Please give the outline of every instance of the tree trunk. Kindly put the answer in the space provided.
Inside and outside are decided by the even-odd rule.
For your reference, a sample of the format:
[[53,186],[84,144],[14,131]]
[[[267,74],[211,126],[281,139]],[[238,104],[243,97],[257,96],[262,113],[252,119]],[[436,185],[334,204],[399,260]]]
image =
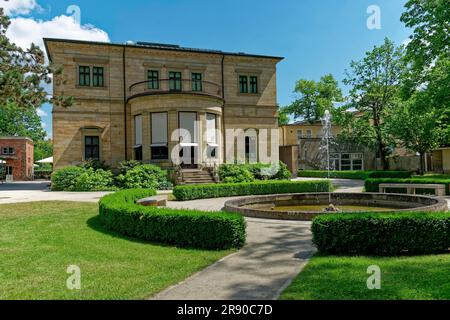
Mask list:
[[420,175],[424,175],[425,169],[425,155],[424,153],[420,153],[419,155],[420,165],[420,171],[419,173]]
[[386,150],[384,146],[380,144],[379,149],[380,157],[382,168],[385,171],[389,170],[389,161],[387,159],[387,154]]

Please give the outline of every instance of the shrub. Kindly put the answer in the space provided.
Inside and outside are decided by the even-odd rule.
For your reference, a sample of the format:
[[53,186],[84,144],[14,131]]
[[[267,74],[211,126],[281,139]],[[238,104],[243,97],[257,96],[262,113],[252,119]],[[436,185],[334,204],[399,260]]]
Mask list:
[[86,159],[88,160],[84,160],[79,166],[86,169],[90,169],[91,168],[95,170],[101,169],[107,171],[105,170],[109,170],[111,168],[107,165],[106,165],[104,161],[101,161],[93,159]]
[[52,172],[52,170],[50,169],[35,169],[34,172],[34,178],[37,179],[50,179]]
[[255,180],[287,180],[291,178],[291,173],[285,164],[281,161],[279,161],[279,169],[276,174],[271,176],[265,175],[263,170],[271,167],[271,164],[264,164],[260,163],[252,164],[224,164],[219,167],[219,177],[222,182],[225,183],[251,182]]
[[58,170],[53,173],[51,177],[51,187],[52,191],[67,191],[72,189],[75,185],[77,177],[81,175],[85,170],[84,168],[72,166],[68,166],[70,167],[65,167]]
[[51,187],[52,191],[100,191],[113,190],[113,175],[110,171],[106,171],[101,169],[95,170],[92,168],[86,168],[70,166],[71,167],[65,167],[54,172],[51,177]]
[[89,168],[84,170],[80,175],[76,177],[75,184],[66,191],[99,191],[114,190],[113,183],[113,175],[111,171],[106,171],[101,169],[95,170],[93,168]]
[[[330,171],[330,178],[355,179],[364,180],[368,178],[408,178],[412,176],[412,172],[408,171]],[[329,173],[325,170],[298,170],[298,177],[310,177],[327,178]]]
[[255,179],[251,172],[243,165],[229,164],[225,164],[220,166],[218,172],[220,180],[225,183],[230,183],[251,182],[255,180]]
[[358,213],[352,214],[346,213],[321,215],[314,219],[312,225],[313,241],[321,253],[334,254],[362,254],[393,255],[405,253],[412,254],[421,254],[441,252],[450,249],[450,213],[422,212],[412,212],[410,213]]
[[183,201],[197,199],[235,196],[254,195],[292,193],[315,192],[326,192],[332,189],[332,186],[330,182],[325,180],[318,180],[316,181],[264,181],[241,183],[206,184],[202,185],[185,185],[177,186],[173,189],[173,193],[177,200]]
[[222,212],[204,212],[196,210],[172,209],[168,208],[146,207],[135,204],[136,200],[154,195],[155,191],[151,189],[131,189],[122,191],[100,198],[99,207],[100,219],[107,228],[127,236],[135,237],[140,239],[185,247],[191,247],[211,249],[225,249],[233,247],[239,248],[245,244],[245,220],[241,215]]
[[417,177],[406,179],[382,178],[371,178],[365,180],[365,192],[379,192],[379,184],[384,183],[407,183],[430,184],[444,184],[446,187],[446,194],[450,196],[450,178],[438,178],[430,177],[424,176],[426,177]]
[[138,166],[142,165],[142,163],[136,160],[125,160],[121,162],[120,161],[118,168],[118,174],[126,174],[126,172]]
[[143,188],[158,189],[160,185],[165,186],[167,185],[167,172],[159,167],[155,165],[147,164],[141,164],[133,167],[125,172],[125,174],[119,174],[116,178],[116,182],[119,187],[125,189]]

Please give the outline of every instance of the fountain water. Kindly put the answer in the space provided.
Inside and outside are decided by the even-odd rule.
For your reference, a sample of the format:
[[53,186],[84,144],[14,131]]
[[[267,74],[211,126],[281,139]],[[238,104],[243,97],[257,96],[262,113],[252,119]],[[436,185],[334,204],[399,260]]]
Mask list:
[[[323,168],[327,170],[327,179],[330,180],[330,169],[331,171],[330,164],[330,140],[332,137],[332,126],[331,122],[332,118],[329,110],[326,110],[322,119],[323,128],[322,129],[322,138],[320,146],[319,151],[323,156],[321,157],[322,161],[321,161]],[[329,206],[324,210],[327,212],[335,212],[340,210],[334,206],[331,201],[331,191],[328,192]]]

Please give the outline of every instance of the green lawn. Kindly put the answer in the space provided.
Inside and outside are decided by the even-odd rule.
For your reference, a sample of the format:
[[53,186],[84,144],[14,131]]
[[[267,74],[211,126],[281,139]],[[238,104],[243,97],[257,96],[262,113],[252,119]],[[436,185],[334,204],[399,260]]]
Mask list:
[[[450,254],[406,257],[364,257],[314,256],[305,268],[282,294],[280,299],[310,300],[323,299],[347,299],[351,300],[360,299],[384,299],[388,300],[409,299],[450,299]],[[366,282],[370,274],[365,273],[370,265],[378,265],[381,270],[381,289],[368,290]]]
[[[174,284],[223,257],[232,251],[211,251],[191,249],[183,249],[131,240],[104,230],[97,220],[98,209],[96,204],[68,202],[41,202],[21,204],[0,205],[0,299],[140,299],[147,298],[168,286]],[[69,276],[66,272],[68,265],[78,265],[81,270],[81,290],[68,290],[65,282]]]

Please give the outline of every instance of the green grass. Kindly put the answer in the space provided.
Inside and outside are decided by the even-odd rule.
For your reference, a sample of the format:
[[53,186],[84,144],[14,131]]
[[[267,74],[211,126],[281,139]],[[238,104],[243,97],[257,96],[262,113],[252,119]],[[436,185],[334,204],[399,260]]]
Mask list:
[[[126,238],[103,229],[97,219],[98,209],[97,204],[66,202],[39,202],[19,204],[0,205],[0,299],[142,299],[147,298],[167,287],[180,281],[216,261],[232,251],[213,251],[189,249],[181,249],[171,246],[163,246]],[[81,290],[69,290],[66,286],[66,280],[70,275],[66,273],[67,267],[73,264],[81,268]]]
[[[318,255],[314,256],[305,268],[295,279],[292,283],[283,293],[280,298],[286,300],[333,300],[337,299],[360,300],[373,300],[377,299],[388,300],[415,299],[450,299],[450,253],[440,255],[391,257],[322,256]],[[381,289],[368,290],[366,282],[370,274],[365,273],[370,265],[378,265],[381,270]]]

